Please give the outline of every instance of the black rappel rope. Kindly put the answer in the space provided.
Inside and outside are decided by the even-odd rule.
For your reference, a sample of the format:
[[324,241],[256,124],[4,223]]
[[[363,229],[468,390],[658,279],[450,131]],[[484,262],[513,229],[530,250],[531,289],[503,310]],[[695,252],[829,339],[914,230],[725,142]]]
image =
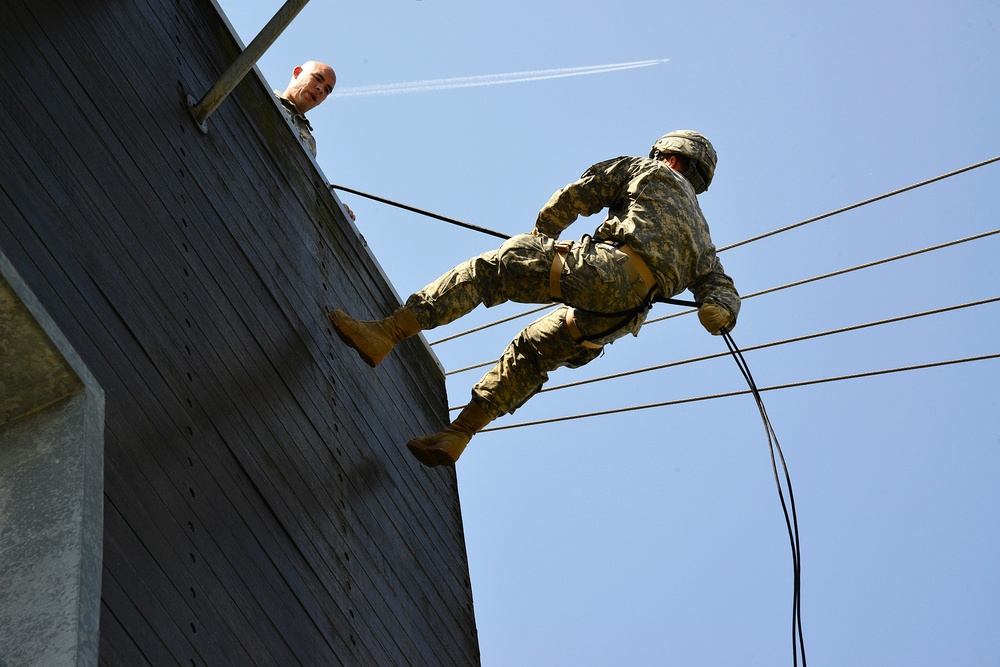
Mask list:
[[329,188],[343,191],[360,196],[382,203],[413,212],[458,226],[503,239],[505,240],[511,238],[507,234],[461,221],[456,219],[441,215],[374,195],[343,186],[333,184],[329,184]]
[[[797,515],[790,477],[785,459],[776,435],[768,417],[762,398],[741,351],[728,331],[723,331],[722,335],[730,352],[746,381],[753,395],[763,422],[768,441],[773,473],[788,532],[792,552],[793,572],[792,637],[793,666],[797,667],[800,654],[803,667],[807,667],[801,616],[801,559]],[[675,299],[665,299],[657,297],[654,301],[683,306],[698,307],[698,302]],[[778,469],[779,459],[788,496],[787,502]]]
[[[792,648],[793,652],[793,665],[798,665],[798,658],[801,654],[802,667],[806,667],[806,658],[802,626],[800,593],[801,587],[801,559],[797,515],[790,477],[784,456],[776,435],[771,424],[759,391],[742,354],[729,332],[722,332],[725,342],[748,384],[753,395],[764,425],[768,441],[773,472],[788,532],[792,552],[793,570]],[[780,461],[788,497],[787,504],[777,464]]]

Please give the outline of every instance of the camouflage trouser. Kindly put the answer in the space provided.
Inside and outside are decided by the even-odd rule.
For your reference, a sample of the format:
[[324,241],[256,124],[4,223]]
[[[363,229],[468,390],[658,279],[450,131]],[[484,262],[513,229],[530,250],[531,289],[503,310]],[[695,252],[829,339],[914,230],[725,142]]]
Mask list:
[[[470,312],[480,304],[490,307],[508,301],[527,303],[551,303],[550,274],[556,250],[554,241],[544,236],[522,234],[511,238],[498,249],[481,255],[457,266],[408,299],[406,303],[424,330],[449,323]],[[575,324],[582,335],[600,346],[630,333],[636,335],[646,315],[642,300],[636,292],[623,265],[625,256],[610,246],[593,242],[586,236],[582,241],[574,243],[566,257],[561,279],[563,301],[574,308]],[[568,307],[562,306],[529,325],[515,337],[496,364],[473,388],[473,400],[492,417],[512,412],[540,389],[551,371],[561,366],[579,367],[599,356],[601,350],[583,346],[572,337],[566,323]],[[639,313],[619,314],[641,308]]]

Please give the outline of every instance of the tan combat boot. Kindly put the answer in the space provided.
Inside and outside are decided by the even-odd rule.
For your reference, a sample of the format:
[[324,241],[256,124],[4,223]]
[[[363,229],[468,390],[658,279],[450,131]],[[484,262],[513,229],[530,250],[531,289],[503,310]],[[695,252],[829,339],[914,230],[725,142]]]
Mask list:
[[339,337],[347,344],[355,349],[366,363],[374,369],[396,344],[419,332],[421,328],[412,312],[404,306],[398,309],[390,316],[382,320],[368,321],[356,321],[341,310],[330,311],[329,317]]
[[410,451],[420,462],[427,466],[454,465],[475,433],[485,427],[493,419],[474,403],[470,402],[453,422],[441,432],[412,439],[406,444]]

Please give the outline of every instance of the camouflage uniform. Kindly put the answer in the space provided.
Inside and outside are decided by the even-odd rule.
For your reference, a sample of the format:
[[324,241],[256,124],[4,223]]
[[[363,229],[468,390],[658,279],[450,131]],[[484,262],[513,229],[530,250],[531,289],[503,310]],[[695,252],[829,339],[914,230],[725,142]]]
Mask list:
[[279,91],[275,90],[274,93],[278,100],[286,116],[296,129],[299,135],[300,140],[315,158],[317,154],[317,147],[315,139],[312,134],[312,127],[305,115],[299,113],[294,104],[282,95]]
[[671,297],[689,288],[699,303],[710,296],[736,318],[741,303],[731,278],[724,273],[691,184],[682,175],[656,159],[621,157],[594,165],[579,180],[556,192],[538,214],[534,233],[514,236],[499,248],[457,266],[408,299],[406,303],[424,330],[449,323],[483,303],[488,307],[510,300],[525,303],[551,303],[550,276],[559,234],[580,215],[588,216],[608,207],[608,217],[593,235],[573,244],[565,260],[561,280],[563,306],[531,323],[511,342],[496,365],[473,387],[473,399],[491,418],[513,411],[542,387],[550,372],[561,366],[578,367],[596,358],[602,350],[582,346],[570,333],[565,321],[571,305],[579,333],[600,346],[630,333],[637,335],[649,309],[630,281],[626,257],[611,244],[628,244],[653,273],[660,296]]

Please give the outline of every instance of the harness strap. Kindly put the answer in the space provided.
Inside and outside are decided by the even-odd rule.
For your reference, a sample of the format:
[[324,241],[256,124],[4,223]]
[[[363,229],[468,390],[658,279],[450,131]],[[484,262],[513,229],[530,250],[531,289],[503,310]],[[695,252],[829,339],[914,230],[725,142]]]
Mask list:
[[568,254],[574,241],[562,241],[555,244],[555,253],[550,273],[550,295],[553,301],[562,302],[561,283],[561,275],[565,262],[565,258]]
[[576,323],[575,316],[575,308],[569,307],[565,318],[568,331],[575,342],[588,349],[602,349],[603,345],[595,343],[587,339],[582,333]]
[[[621,244],[616,247],[617,250],[627,256],[630,261],[625,263],[625,267],[631,281],[634,289],[640,298],[645,299],[650,293],[657,289],[657,285],[654,277],[651,271],[643,260],[632,250],[628,244]],[[634,271],[638,280],[633,279],[633,271]]]

